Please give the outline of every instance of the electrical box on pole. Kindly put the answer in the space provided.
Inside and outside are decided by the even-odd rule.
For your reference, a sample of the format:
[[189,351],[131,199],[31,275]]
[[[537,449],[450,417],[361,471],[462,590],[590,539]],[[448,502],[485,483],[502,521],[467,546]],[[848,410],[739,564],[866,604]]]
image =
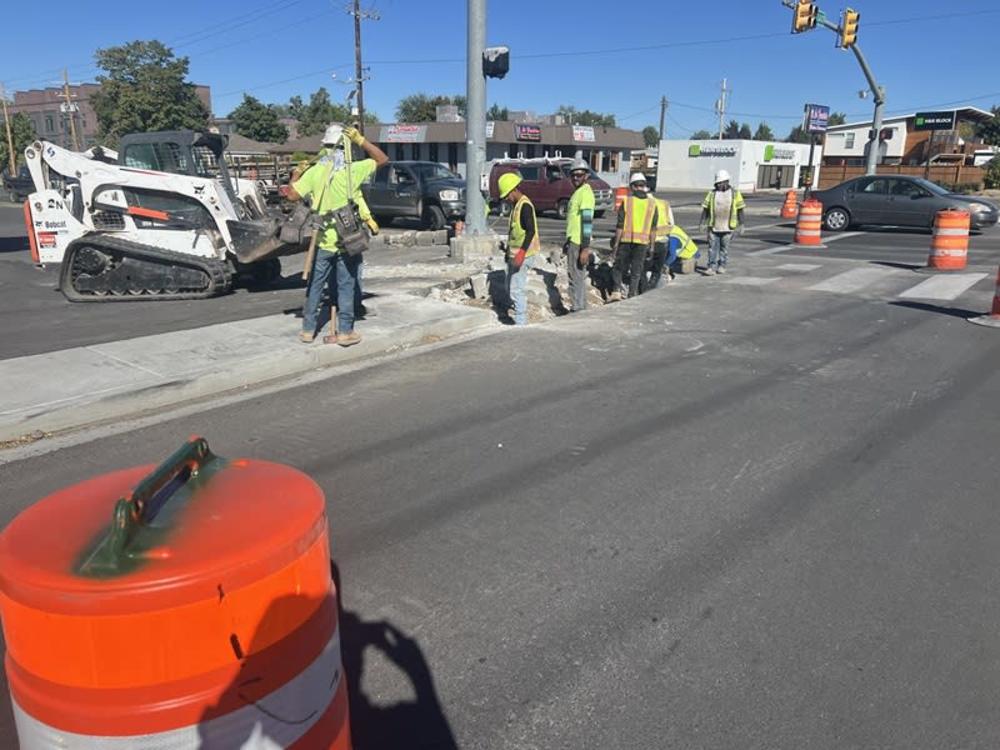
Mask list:
[[849,8],[842,13],[840,28],[837,39],[837,47],[847,50],[857,42],[858,26],[861,13]]
[[818,11],[817,4],[808,0],[798,0],[793,9],[793,14],[792,33],[802,33],[814,29],[817,23]]
[[503,79],[509,70],[509,49],[507,46],[487,47],[483,52],[483,73],[485,77]]

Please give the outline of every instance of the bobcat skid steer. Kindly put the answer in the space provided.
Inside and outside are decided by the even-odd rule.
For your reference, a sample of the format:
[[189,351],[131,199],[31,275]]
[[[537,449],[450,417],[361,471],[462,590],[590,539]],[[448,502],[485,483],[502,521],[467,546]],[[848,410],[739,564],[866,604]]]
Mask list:
[[302,251],[301,236],[294,243],[281,240],[296,233],[282,230],[285,222],[278,211],[269,212],[256,183],[231,178],[224,157],[225,138],[221,135],[186,130],[125,135],[117,152],[97,146],[81,154],[41,140],[24,150],[35,190],[25,203],[25,218],[33,260],[40,265],[61,263],[59,288],[72,302],[207,298],[229,291],[235,274],[246,274],[259,283],[280,278],[280,256]]

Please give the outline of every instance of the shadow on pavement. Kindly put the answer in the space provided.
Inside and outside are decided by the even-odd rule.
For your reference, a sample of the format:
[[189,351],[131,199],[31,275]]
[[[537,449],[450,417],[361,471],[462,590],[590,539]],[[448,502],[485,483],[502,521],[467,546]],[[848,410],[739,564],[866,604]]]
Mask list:
[[0,237],[0,253],[4,253],[28,251],[29,247],[27,237],[25,236],[17,236],[13,237]]
[[877,261],[870,261],[871,265],[875,265],[906,270],[910,270],[914,271],[926,267],[922,264],[917,264],[889,261],[883,261],[879,260]]
[[893,306],[934,313],[965,319],[976,317],[986,314],[989,311],[972,311],[963,309],[939,306],[927,303],[908,301],[893,301],[888,304]]

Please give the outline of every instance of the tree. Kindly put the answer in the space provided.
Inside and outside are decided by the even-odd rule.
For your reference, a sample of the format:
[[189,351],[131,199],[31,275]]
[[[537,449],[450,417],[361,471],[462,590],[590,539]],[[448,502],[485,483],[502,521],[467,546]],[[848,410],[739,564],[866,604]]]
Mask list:
[[793,127],[785,141],[791,143],[796,143],[805,144],[809,143],[811,137],[809,133],[807,133],[802,125],[797,125]]
[[502,107],[496,103],[493,103],[487,111],[486,118],[489,121],[507,121],[509,118],[509,111],[507,107]]
[[735,120],[731,120],[725,127],[723,133],[723,139],[738,139],[740,135],[740,124]]
[[753,136],[753,140],[766,141],[772,141],[776,139],[770,127],[765,122],[761,122],[758,126]]
[[616,122],[614,114],[606,114],[595,112],[588,110],[577,110],[575,106],[569,105],[560,105],[555,113],[565,118],[570,124],[597,127],[616,127]]
[[[15,163],[22,162],[24,158],[24,150],[35,140],[36,136],[33,122],[26,114],[19,112],[11,115],[11,127],[15,158]],[[10,170],[10,162],[4,121],[0,117],[0,170]]]
[[657,128],[651,125],[645,127],[642,131],[644,141],[647,147],[656,147],[659,143],[659,132]]
[[459,116],[465,117],[467,109],[466,96],[456,95],[451,97],[440,95],[432,96],[422,93],[418,93],[406,97],[399,101],[396,110],[396,118],[398,122],[407,123],[432,122],[436,120],[436,110],[437,106],[453,105],[457,107]]
[[994,157],[985,165],[984,176],[984,183],[986,188],[993,189],[1000,187],[1000,157]]
[[702,129],[694,132],[691,136],[691,140],[707,140],[712,138],[714,135],[707,130]]
[[831,113],[828,119],[828,125],[831,126],[842,125],[846,123],[846,114],[841,112],[835,112]]
[[743,140],[750,140],[752,137],[752,133],[749,124],[743,123],[739,129],[739,138]]
[[96,77],[101,89],[91,95],[91,103],[97,115],[100,137],[111,146],[123,135],[128,133],[183,129],[205,129],[211,114],[197,94],[195,85],[186,81],[189,66],[187,57],[176,58],[171,50],[158,40],[131,42],[121,46],[98,50],[95,55],[97,65],[107,73]]
[[278,114],[272,107],[264,104],[254,97],[244,94],[243,101],[229,115],[237,133],[254,140],[273,143],[284,143],[288,137],[288,129],[279,122]]
[[991,107],[991,111],[994,117],[978,126],[977,135],[984,144],[991,145],[1000,145],[1000,105]]

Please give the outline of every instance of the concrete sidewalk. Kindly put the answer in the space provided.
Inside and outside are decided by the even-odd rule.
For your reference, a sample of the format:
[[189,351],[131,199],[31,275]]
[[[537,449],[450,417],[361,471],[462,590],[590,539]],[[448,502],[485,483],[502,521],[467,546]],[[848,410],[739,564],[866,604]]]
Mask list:
[[301,374],[320,367],[342,364],[444,339],[476,328],[499,325],[493,312],[399,292],[381,294],[368,302],[378,313],[357,325],[364,338],[360,344],[349,348],[323,344],[320,338],[310,346],[297,341],[302,321],[293,314],[268,316],[0,361],[0,381],[7,386],[0,410],[0,441],[12,441],[27,435],[75,428],[141,414],[195,399]]

